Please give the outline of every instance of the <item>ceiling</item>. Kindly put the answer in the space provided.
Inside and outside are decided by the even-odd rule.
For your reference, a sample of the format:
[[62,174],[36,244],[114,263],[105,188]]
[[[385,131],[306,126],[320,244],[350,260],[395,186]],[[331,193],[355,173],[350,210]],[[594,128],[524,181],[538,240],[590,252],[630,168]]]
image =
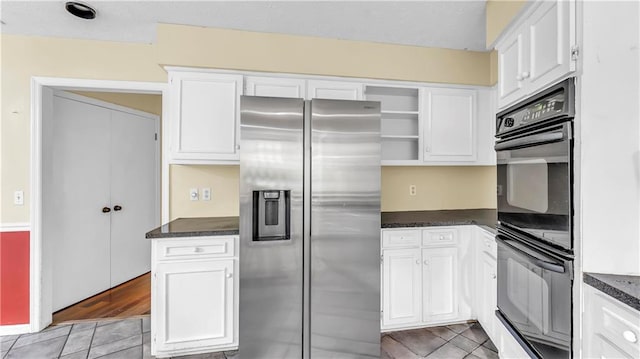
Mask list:
[[143,43],[155,43],[156,23],[168,23],[331,38],[420,46],[485,51],[485,0],[458,1],[454,0],[428,1],[109,1],[85,0],[97,10],[97,18],[90,21],[74,17],[66,12],[63,1],[20,1],[2,0],[0,4],[0,16],[3,33]]

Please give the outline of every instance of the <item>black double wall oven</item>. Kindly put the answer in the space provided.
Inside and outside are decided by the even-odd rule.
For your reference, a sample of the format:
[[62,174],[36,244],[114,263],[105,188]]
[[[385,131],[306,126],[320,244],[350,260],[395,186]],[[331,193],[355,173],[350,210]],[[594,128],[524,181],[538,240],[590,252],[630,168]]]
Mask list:
[[572,324],[573,244],[573,141],[574,99],[574,79],[570,78],[497,114],[496,127],[498,234],[496,238],[498,246],[498,310],[496,314],[528,354],[534,358],[571,358]]

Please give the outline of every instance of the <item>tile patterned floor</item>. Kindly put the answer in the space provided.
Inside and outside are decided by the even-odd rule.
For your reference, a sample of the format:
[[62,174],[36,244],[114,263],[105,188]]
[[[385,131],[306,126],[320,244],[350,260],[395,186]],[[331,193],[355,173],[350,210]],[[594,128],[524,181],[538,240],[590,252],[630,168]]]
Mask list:
[[381,338],[381,359],[415,359],[419,358],[438,359],[460,359],[464,358],[473,359],[499,359],[497,349],[482,328],[479,323],[470,323],[401,331],[384,333]]
[[[96,359],[148,359],[155,358],[150,355],[150,321],[148,316],[143,318],[110,321],[92,322],[52,326],[39,333],[0,337],[0,359]],[[471,323],[386,333],[381,336],[381,358],[410,359],[418,358],[475,359],[498,359],[497,350],[478,323]],[[223,359],[232,358],[236,352],[221,352],[177,357],[181,359]]]

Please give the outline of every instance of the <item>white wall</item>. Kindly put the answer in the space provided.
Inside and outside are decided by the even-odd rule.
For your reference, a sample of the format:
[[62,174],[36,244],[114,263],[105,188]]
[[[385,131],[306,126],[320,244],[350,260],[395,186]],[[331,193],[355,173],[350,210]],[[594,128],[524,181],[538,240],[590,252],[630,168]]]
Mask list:
[[581,102],[579,115],[580,161],[579,171],[581,191],[580,228],[583,252],[583,271],[640,275],[640,66],[640,2],[584,1],[583,8],[581,59],[582,78],[579,93]]

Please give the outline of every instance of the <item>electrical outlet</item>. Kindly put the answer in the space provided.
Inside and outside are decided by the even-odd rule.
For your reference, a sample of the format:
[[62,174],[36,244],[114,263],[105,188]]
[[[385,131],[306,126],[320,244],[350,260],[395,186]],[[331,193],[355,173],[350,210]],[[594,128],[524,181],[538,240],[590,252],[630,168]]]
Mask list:
[[211,189],[209,188],[202,188],[201,191],[202,196],[202,200],[207,201],[211,200]]
[[409,195],[411,196],[415,196],[417,192],[417,190],[416,185],[410,185],[409,188]]
[[190,190],[190,194],[189,194],[191,202],[192,201],[197,201],[199,199],[199,195],[198,190],[197,188],[191,188]]
[[24,205],[24,192],[21,190],[19,190],[14,192],[14,205]]

